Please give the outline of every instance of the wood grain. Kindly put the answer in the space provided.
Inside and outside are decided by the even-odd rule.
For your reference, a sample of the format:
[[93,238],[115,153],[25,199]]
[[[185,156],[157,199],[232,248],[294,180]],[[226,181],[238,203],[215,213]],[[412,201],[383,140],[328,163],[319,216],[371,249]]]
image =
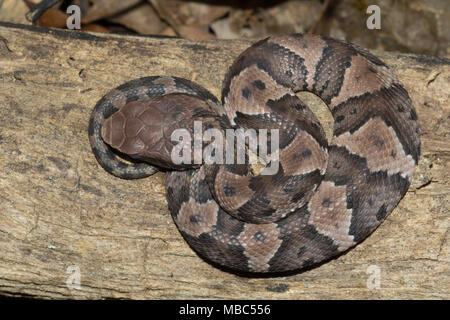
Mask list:
[[[356,298],[449,299],[450,284],[448,231],[449,227],[450,169],[450,122],[449,101],[450,60],[434,57],[374,52],[390,65],[408,90],[417,110],[422,130],[422,157],[411,188],[398,207],[367,240],[343,256],[312,270],[290,276],[273,278],[250,278],[224,272],[203,261],[187,245],[178,232],[168,212],[162,173],[143,180],[128,181],[115,178],[100,167],[91,152],[87,132],[89,115],[97,100],[110,89],[126,81],[143,76],[164,74],[188,78],[204,86],[218,96],[226,70],[236,56],[249,45],[248,41],[194,41],[148,37],[109,35],[47,29],[7,23],[0,23],[0,230],[0,294],[6,296],[87,299],[110,298],[155,299],[237,298],[274,299],[321,299]],[[371,264],[380,268],[380,289],[369,289],[370,274],[366,271]],[[80,288],[70,286],[71,268],[80,269]],[[311,105],[323,120],[330,117],[317,100]]]

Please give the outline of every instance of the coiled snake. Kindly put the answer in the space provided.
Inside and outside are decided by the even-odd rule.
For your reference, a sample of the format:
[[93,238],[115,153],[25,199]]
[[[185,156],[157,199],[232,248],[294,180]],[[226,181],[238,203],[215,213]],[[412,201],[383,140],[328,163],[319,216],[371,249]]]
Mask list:
[[[419,127],[416,113],[407,92],[386,65],[372,54],[349,43],[319,36],[295,34],[268,38],[254,44],[242,53],[228,71],[223,84],[221,103],[204,88],[188,80],[169,76],[151,76],[130,81],[110,91],[95,106],[89,124],[89,136],[93,151],[99,163],[109,172],[121,178],[131,179],[149,176],[160,168],[166,169],[166,187],[169,210],[183,237],[199,255],[216,264],[238,271],[269,273],[304,269],[335,257],[360,242],[373,232],[394,208],[407,191],[420,155]],[[185,129],[191,134],[195,128],[195,121],[200,121],[203,130],[214,128],[224,133],[227,129],[278,129],[278,149],[271,149],[272,135],[267,136],[267,149],[278,158],[267,158],[266,167],[276,162],[278,170],[270,175],[255,174],[247,161],[243,164],[185,163],[175,164],[170,155],[177,143],[170,139],[175,129]],[[328,106],[334,119],[333,137],[329,145],[317,118],[294,94],[299,91],[309,91],[320,97]],[[123,162],[116,154],[133,158],[135,163]],[[199,143],[202,151],[212,140]]]

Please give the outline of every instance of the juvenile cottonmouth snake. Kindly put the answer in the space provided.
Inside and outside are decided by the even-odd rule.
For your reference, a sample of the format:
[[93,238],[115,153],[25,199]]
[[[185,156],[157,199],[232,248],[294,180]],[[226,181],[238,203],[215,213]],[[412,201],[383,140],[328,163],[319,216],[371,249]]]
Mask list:
[[[99,163],[109,172],[121,178],[131,179],[149,176],[160,168],[166,169],[166,186],[168,205],[173,218],[183,237],[199,255],[219,265],[239,271],[270,273],[304,269],[335,257],[360,242],[373,232],[394,208],[407,191],[420,155],[420,145],[418,119],[407,92],[386,65],[372,54],[349,43],[319,36],[295,34],[267,38],[252,45],[240,55],[228,71],[223,84],[221,103],[206,89],[188,80],[169,76],[151,76],[130,81],[110,91],[95,106],[89,124],[89,136],[93,151]],[[214,128],[224,131],[228,128],[279,129],[279,138],[278,171],[271,175],[255,175],[248,164],[213,164],[177,165],[171,161],[170,153],[175,144],[170,137],[174,129],[184,128],[192,132],[195,121],[201,121],[203,130]],[[329,145],[317,118],[294,94],[299,91],[309,91],[320,97],[328,106],[334,119],[333,138]],[[132,163],[119,160],[117,154],[135,159]],[[272,138],[268,135],[267,148]]]

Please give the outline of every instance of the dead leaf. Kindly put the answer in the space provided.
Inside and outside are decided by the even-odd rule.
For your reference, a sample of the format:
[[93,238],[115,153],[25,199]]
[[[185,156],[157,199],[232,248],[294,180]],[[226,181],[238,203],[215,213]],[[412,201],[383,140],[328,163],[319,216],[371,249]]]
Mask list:
[[206,4],[202,3],[188,2],[177,0],[148,0],[153,6],[161,17],[170,24],[179,35],[193,39],[209,39],[214,38],[213,34],[209,36],[208,25],[214,21],[228,13],[231,8],[227,6]]
[[89,0],[87,6],[85,2],[82,3],[83,7],[83,11],[82,20],[83,23],[88,23],[116,15],[138,4],[142,0]]
[[[58,9],[54,8],[50,8],[44,12],[35,23],[36,25],[41,26],[52,28],[65,28],[68,15]],[[36,4],[29,0],[23,0],[30,9],[34,7]]]
[[136,6],[107,20],[118,23],[141,34],[158,34],[168,27],[168,25],[160,19],[157,13],[149,3],[144,2]]

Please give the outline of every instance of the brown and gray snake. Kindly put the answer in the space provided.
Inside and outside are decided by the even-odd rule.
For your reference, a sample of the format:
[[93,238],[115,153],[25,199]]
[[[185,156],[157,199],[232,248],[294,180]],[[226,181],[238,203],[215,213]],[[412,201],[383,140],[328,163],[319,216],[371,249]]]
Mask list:
[[[230,68],[224,80],[221,103],[206,89],[188,80],[169,76],[151,76],[130,81],[112,90],[97,103],[90,118],[89,137],[93,152],[104,169],[116,176],[127,179],[143,178],[161,169],[166,171],[166,193],[170,212],[183,237],[201,257],[226,269],[254,273],[274,273],[300,270],[314,266],[339,255],[362,241],[374,231],[396,206],[407,191],[419,159],[420,147],[418,119],[410,98],[400,82],[382,61],[370,53],[350,43],[319,36],[295,34],[267,38],[252,45],[239,56]],[[215,164],[177,165],[171,161],[170,152],[176,144],[170,140],[172,130],[184,128],[192,132],[194,121],[201,121],[204,129],[279,129],[278,171],[273,175],[257,175],[248,164]],[[298,91],[309,91],[320,97],[327,105],[334,119],[333,136],[329,144],[315,115],[295,96]],[[202,149],[209,143],[203,142]]]

